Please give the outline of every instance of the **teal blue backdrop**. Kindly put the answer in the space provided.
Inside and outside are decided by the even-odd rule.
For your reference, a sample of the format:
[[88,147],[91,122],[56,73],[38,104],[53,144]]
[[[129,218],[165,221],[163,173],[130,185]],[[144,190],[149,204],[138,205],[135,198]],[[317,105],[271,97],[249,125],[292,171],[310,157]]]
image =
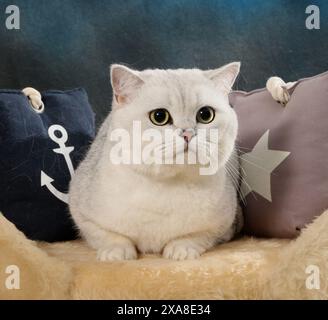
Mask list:
[[[229,1],[213,0],[93,0],[20,0],[6,1],[0,0],[0,88],[21,88],[32,85],[38,89],[65,89],[82,86],[87,90],[99,123],[110,110],[111,94],[108,78],[108,66],[115,62],[122,62],[136,68],[169,68],[190,67],[213,68],[234,60],[242,60],[242,71],[237,84],[238,89],[248,90],[264,86],[266,79],[272,75],[279,75],[287,80],[291,80],[328,70],[328,1],[278,0],[233,0]],[[305,25],[305,8],[311,4],[316,4],[320,7],[321,30],[306,30]],[[20,9],[20,30],[7,30],[5,26],[5,7],[15,3]]]

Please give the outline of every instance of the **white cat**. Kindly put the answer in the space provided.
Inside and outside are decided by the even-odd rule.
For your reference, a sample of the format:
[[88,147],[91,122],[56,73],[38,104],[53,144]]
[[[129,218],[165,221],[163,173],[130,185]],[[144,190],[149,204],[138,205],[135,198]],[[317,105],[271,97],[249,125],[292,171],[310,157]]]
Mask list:
[[[78,168],[70,184],[69,203],[71,214],[82,235],[90,246],[98,250],[98,257],[101,261],[129,259],[137,259],[137,251],[144,253],[162,253],[164,257],[179,260],[196,258],[216,244],[230,240],[241,226],[241,218],[237,198],[236,183],[231,175],[238,175],[238,168],[234,156],[234,148],[238,125],[234,110],[229,106],[228,95],[239,72],[240,63],[231,63],[218,69],[204,71],[197,69],[155,70],[135,71],[121,65],[111,65],[111,82],[113,89],[113,100],[112,111],[103,124],[85,159]],[[174,157],[194,147],[198,131],[203,130],[218,129],[219,139],[215,146],[219,152],[218,169],[213,175],[199,175],[199,164],[114,164],[110,157],[111,151],[115,143],[110,137],[115,129],[122,128],[132,134],[132,121],[139,121],[143,130],[152,128],[164,135],[164,130],[168,128],[176,129],[176,150]],[[205,140],[200,142],[206,149],[212,142]],[[165,144],[160,146],[165,154],[167,148]],[[124,151],[131,151],[130,146]]]

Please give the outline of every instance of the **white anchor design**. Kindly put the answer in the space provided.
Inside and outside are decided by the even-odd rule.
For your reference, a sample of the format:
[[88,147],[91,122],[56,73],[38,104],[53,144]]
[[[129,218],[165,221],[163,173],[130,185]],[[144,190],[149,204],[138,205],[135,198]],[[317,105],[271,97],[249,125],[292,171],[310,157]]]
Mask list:
[[[51,140],[52,140],[59,145],[59,148],[52,149],[54,152],[63,155],[69,170],[71,178],[74,174],[74,170],[72,162],[70,157],[70,153],[74,150],[74,147],[65,145],[68,139],[68,135],[66,129],[60,125],[55,124],[55,125],[50,126],[48,130],[48,134]],[[68,204],[68,194],[63,193],[56,189],[52,184],[54,180],[43,171],[41,169],[41,187],[46,186],[51,193],[60,200]],[[60,136],[56,135],[56,132],[58,132]]]

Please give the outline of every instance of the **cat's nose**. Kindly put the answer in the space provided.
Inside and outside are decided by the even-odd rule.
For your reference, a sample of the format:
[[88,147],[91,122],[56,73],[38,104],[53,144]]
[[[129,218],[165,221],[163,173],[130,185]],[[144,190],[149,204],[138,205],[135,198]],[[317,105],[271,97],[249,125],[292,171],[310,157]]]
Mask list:
[[192,138],[195,134],[193,129],[184,129],[182,132],[181,136],[183,137],[186,143],[189,143]]

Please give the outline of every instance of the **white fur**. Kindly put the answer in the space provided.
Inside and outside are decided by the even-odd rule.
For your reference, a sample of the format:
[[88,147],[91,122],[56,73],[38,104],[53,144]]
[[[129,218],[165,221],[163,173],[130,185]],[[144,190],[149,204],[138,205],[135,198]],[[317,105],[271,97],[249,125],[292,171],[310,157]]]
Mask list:
[[[98,250],[98,258],[103,261],[110,260],[135,259],[138,251],[143,252],[163,253],[163,257],[179,260],[196,258],[216,243],[230,240],[235,233],[234,224],[238,209],[236,191],[233,180],[227,172],[228,162],[233,164],[234,147],[237,131],[237,119],[235,113],[228,103],[228,93],[239,71],[239,63],[233,63],[219,69],[207,71],[192,69],[135,71],[119,65],[113,65],[111,69],[111,78],[114,94],[112,111],[103,124],[85,159],[78,168],[70,186],[70,212],[82,235],[92,247]],[[151,110],[164,107],[168,109],[174,121],[171,127],[181,129],[217,128],[221,131],[218,147],[220,151],[219,168],[216,174],[208,176],[199,175],[199,165],[115,165],[111,163],[109,155],[113,143],[109,139],[110,133],[116,128],[124,128],[131,131],[132,120],[140,120],[143,130],[148,128],[165,129],[151,124],[148,115]],[[196,113],[199,108],[206,105],[212,106],[216,112],[216,117],[212,123],[205,125],[196,122]]]
[[269,91],[273,98],[275,100],[285,105],[289,102],[290,98],[290,93],[289,95],[288,89],[292,87],[295,83],[296,82],[291,82],[285,83],[281,78],[277,77],[270,77],[267,82],[266,85],[267,90]]

